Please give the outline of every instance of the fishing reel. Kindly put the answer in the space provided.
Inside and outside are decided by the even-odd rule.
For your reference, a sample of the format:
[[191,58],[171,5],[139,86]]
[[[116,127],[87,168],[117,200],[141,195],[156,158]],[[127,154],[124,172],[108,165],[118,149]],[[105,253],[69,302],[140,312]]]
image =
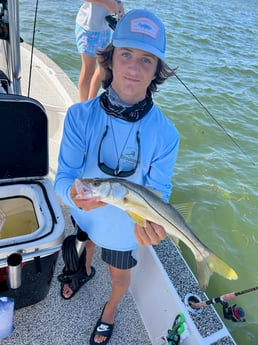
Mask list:
[[110,14],[105,17],[105,18],[108,23],[109,27],[113,30],[115,30],[118,20],[118,16],[115,14]]
[[225,319],[230,320],[233,322],[244,322],[247,320],[244,318],[245,314],[245,313],[242,307],[238,306],[235,304],[231,306],[229,306],[228,302],[221,302],[223,309],[223,315]]

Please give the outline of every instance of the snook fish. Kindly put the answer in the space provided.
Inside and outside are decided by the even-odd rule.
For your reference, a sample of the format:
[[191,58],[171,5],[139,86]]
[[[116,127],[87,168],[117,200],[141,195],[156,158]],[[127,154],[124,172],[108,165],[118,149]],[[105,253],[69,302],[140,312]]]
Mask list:
[[125,211],[135,222],[141,226],[145,225],[146,220],[156,223],[164,227],[168,236],[173,240],[176,238],[184,242],[191,250],[196,260],[197,268],[197,276],[200,287],[203,291],[207,287],[211,275],[215,272],[228,279],[233,280],[238,278],[236,272],[222,260],[213,253],[206,245],[201,242],[188,225],[181,214],[170,204],[165,202],[153,191],[143,186],[118,178],[109,178],[105,179],[75,179],[75,185],[77,193],[76,199],[87,199],[94,198],[117,207]]

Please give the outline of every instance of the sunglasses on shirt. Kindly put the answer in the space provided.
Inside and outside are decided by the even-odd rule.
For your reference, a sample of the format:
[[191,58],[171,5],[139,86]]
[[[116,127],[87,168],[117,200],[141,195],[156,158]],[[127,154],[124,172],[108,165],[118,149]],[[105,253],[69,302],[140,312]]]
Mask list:
[[139,131],[137,131],[136,136],[137,148],[138,146],[137,160],[134,168],[128,171],[120,170],[119,165],[119,158],[118,161],[116,169],[111,168],[107,166],[104,162],[102,162],[100,158],[101,156],[101,151],[103,142],[108,132],[109,128],[110,127],[106,126],[106,129],[101,139],[98,151],[98,166],[101,171],[108,175],[116,177],[128,177],[134,174],[135,173],[139,163],[140,153],[140,144]]

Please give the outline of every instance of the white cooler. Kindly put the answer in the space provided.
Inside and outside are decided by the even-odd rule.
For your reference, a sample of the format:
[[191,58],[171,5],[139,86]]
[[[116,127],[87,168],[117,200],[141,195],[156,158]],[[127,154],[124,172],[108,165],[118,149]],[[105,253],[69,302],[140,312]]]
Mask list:
[[5,296],[14,298],[16,309],[37,303],[48,295],[54,269],[64,237],[64,221],[61,209],[57,201],[51,181],[45,177],[48,173],[48,120],[43,106],[36,100],[22,96],[0,94],[0,297]]

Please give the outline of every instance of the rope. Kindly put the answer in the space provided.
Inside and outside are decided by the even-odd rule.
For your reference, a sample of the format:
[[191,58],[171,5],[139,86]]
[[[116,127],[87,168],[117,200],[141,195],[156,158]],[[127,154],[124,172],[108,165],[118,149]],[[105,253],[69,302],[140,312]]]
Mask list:
[[85,265],[86,259],[86,250],[85,248],[79,258],[76,249],[75,243],[76,235],[71,235],[66,237],[63,243],[62,248],[62,254],[65,265],[62,271],[62,274],[58,275],[58,280],[63,284],[68,284],[72,291],[76,292],[79,288],[87,278]]

